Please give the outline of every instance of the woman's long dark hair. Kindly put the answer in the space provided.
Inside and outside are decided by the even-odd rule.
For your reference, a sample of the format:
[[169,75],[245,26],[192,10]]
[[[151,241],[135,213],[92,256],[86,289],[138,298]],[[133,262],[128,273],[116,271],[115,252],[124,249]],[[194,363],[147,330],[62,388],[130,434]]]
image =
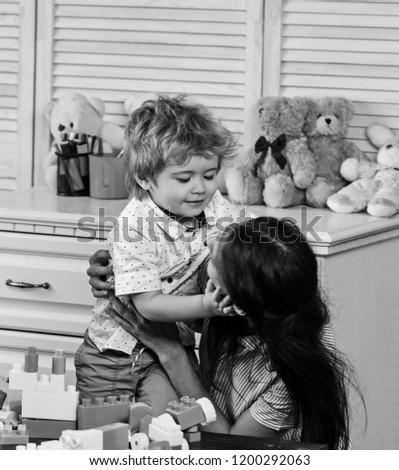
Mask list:
[[[287,219],[276,219],[272,217],[261,217],[244,223],[231,225],[221,235],[219,272],[225,288],[235,304],[247,313],[247,317],[234,317],[228,320],[222,317],[214,317],[209,321],[207,349],[211,363],[208,370],[215,372],[218,358],[222,352],[226,353],[225,357],[233,363],[237,345],[237,338],[245,333],[249,320],[253,325],[252,329],[266,345],[267,354],[273,368],[285,384],[293,402],[293,410],[297,426],[302,428],[301,441],[326,444],[330,449],[349,448],[349,419],[348,386],[352,372],[334,347],[326,347],[322,340],[323,328],[330,320],[329,312],[319,293],[317,261],[311,248],[297,226]],[[209,378],[212,385],[214,377]]]

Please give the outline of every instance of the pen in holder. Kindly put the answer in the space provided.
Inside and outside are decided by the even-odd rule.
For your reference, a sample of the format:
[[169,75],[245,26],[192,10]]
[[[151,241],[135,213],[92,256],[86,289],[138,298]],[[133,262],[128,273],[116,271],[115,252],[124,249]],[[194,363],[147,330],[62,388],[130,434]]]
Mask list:
[[70,134],[69,136],[65,135],[63,140],[58,144],[57,158],[57,194],[65,196],[87,196],[90,192],[89,164],[88,157],[90,151],[86,134]]

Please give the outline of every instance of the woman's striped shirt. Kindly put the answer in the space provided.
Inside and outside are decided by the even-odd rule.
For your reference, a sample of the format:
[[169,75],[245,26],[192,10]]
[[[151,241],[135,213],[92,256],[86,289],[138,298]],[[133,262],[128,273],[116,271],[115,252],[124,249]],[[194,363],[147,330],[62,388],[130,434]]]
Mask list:
[[[232,425],[248,409],[255,420],[264,426],[277,431],[286,431],[280,438],[299,441],[301,434],[300,424],[296,428],[292,401],[285,385],[282,380],[273,369],[266,353],[266,347],[256,335],[245,336],[238,339],[239,347],[232,368],[227,363],[223,357],[217,362],[213,387],[209,382],[209,362],[204,345],[207,340],[207,330],[205,324],[202,335],[200,349],[200,369],[202,382],[206,387],[215,403]],[[329,325],[324,331],[323,340],[329,347],[335,348],[335,337]]]

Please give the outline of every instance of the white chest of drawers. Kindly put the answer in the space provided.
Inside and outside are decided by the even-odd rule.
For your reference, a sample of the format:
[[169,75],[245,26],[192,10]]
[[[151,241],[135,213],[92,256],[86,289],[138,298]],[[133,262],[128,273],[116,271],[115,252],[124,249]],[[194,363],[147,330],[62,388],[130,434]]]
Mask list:
[[[41,359],[45,367],[55,348],[63,348],[67,356],[69,369],[73,369],[73,355],[89,322],[94,299],[91,293],[86,272],[90,255],[105,245],[106,234],[112,225],[103,222],[105,217],[118,214],[125,204],[126,200],[105,201],[88,198],[69,198],[56,196],[46,189],[37,189],[10,193],[0,193],[0,302],[0,363],[5,370],[14,362],[20,361],[27,346],[36,346],[41,353]],[[20,283],[31,284],[38,287],[20,288]],[[48,282],[49,288],[40,287]]]

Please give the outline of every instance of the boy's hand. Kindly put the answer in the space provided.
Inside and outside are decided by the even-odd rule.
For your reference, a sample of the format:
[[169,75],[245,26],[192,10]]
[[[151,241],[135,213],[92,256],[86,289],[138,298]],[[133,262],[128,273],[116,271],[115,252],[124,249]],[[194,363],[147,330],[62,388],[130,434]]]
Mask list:
[[110,293],[114,290],[114,284],[106,281],[113,273],[112,266],[109,262],[110,258],[110,253],[106,250],[98,250],[89,259],[90,266],[87,270],[87,273],[90,278],[89,283],[92,287],[91,289],[94,297],[101,298],[109,297]]
[[210,279],[208,281],[203,299],[203,302],[206,309],[209,312],[214,316],[235,316],[236,314],[232,304],[230,296],[226,295],[223,291],[220,286],[216,287]]
[[246,314],[242,309],[237,306],[233,304],[231,297],[223,292],[223,291],[220,287],[216,287],[209,278],[204,295],[211,294],[211,301],[213,302],[213,306],[217,305],[217,311],[216,315],[227,316],[236,316],[234,315],[245,316]]

